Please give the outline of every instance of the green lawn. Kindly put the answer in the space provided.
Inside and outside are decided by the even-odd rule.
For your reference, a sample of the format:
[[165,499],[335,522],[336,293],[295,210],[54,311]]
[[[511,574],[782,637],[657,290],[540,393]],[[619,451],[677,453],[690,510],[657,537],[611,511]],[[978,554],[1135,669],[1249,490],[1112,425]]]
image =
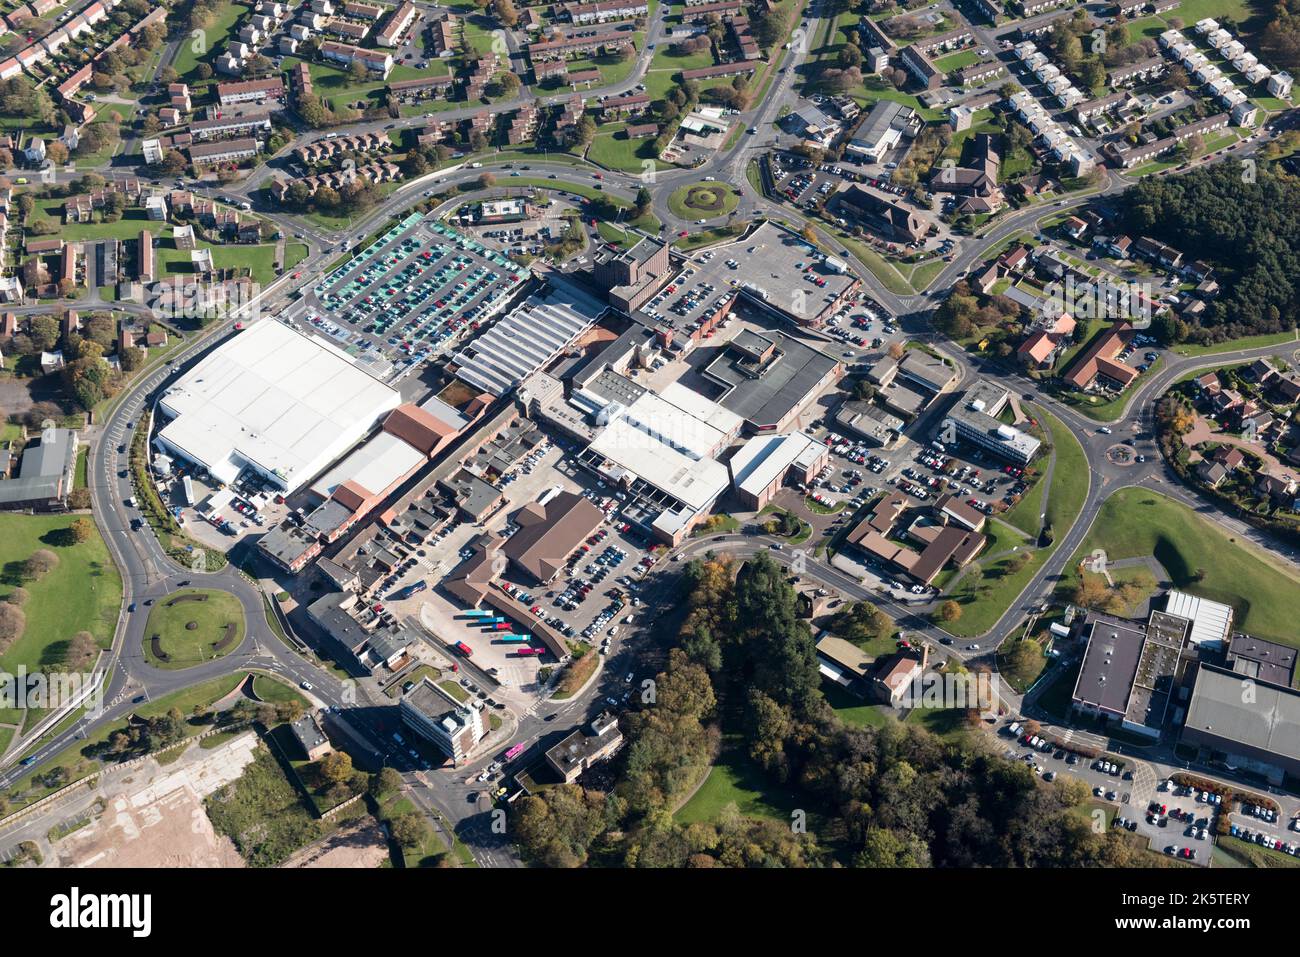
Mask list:
[[439,687],[457,701],[463,703],[470,699],[469,692],[460,686],[455,680],[449,679],[439,682]]
[[308,704],[307,699],[291,686],[280,680],[266,675],[259,674],[254,676],[253,689],[253,694],[262,701],[274,704],[287,703],[296,701],[304,706]]
[[655,140],[654,136],[629,139],[621,129],[607,132],[603,131],[597,134],[588,148],[586,156],[591,162],[610,169],[639,173],[646,168],[646,162],[658,169],[669,169],[671,165],[658,160],[654,151]]
[[231,36],[238,21],[248,12],[248,8],[231,0],[223,0],[215,6],[215,17],[212,25],[206,29],[203,38],[192,38],[187,35],[179,45],[173,67],[183,80],[192,84],[199,80],[195,69],[200,61],[211,62],[213,53],[222,50]]
[[915,708],[907,713],[905,723],[922,727],[944,740],[953,741],[965,735],[967,730],[965,709],[953,708]]
[[1223,835],[1216,838],[1216,850],[1221,851],[1239,863],[1249,867],[1264,868],[1300,868],[1300,859],[1273,849],[1267,849],[1259,845],[1228,835]]
[[[20,665],[33,672],[44,666],[57,665],[63,662],[69,640],[80,631],[90,631],[103,649],[110,646],[121,605],[123,591],[120,576],[97,529],[84,544],[68,544],[68,530],[78,516],[4,513],[0,515],[0,600],[9,598],[19,586],[28,593],[23,608],[27,623],[21,636],[0,654],[0,669],[13,674]],[[21,565],[38,549],[48,549],[57,556],[59,565],[38,581],[25,580]]]
[[675,819],[684,824],[707,821],[716,821],[727,806],[734,803],[743,817],[788,821],[789,810],[793,808],[789,796],[770,784],[757,767],[740,751],[728,748],[719,758],[700,787],[687,803],[676,812]]
[[1297,341],[1297,333],[1293,330],[1282,332],[1234,339],[1219,343],[1204,345],[1183,344],[1174,347],[1173,351],[1181,356],[1195,357],[1281,344]]
[[190,588],[173,593],[166,598],[158,600],[150,610],[145,632],[144,651],[146,660],[156,667],[171,670],[186,668],[226,655],[238,648],[244,637],[246,625],[240,602],[234,595],[219,590]]
[[[982,634],[993,626],[1041,566],[1050,550],[1033,549],[1028,539],[1015,527],[993,520],[986,525],[985,532],[990,540],[976,562],[979,568],[968,568],[951,591],[945,594],[962,607],[962,616],[955,621],[944,623],[943,627],[955,635],[974,636]],[[1017,553],[1027,551],[1031,559],[1017,572],[1009,572],[1009,564]]]
[[932,61],[936,69],[946,74],[974,64],[983,59],[974,47],[956,52]]
[[891,720],[891,712],[886,706],[869,703],[852,695],[842,688],[827,681],[822,686],[824,696],[838,717],[847,724],[862,727],[881,727]]
[[1232,605],[1235,610],[1235,629],[1300,648],[1300,632],[1296,626],[1296,595],[1300,593],[1300,575],[1273,559],[1268,554],[1227,535],[1186,506],[1151,490],[1123,487],[1106,500],[1085,541],[1065,572],[1071,580],[1080,561],[1094,549],[1104,549],[1110,561],[1152,555],[1168,572],[1175,587],[1203,597]]
[[670,211],[675,215],[685,219],[710,219],[725,216],[734,211],[739,203],[739,194],[732,186],[716,182],[702,182],[681,187],[670,194],[668,201]]
[[1073,524],[1086,501],[1090,474],[1085,453],[1073,433],[1063,422],[1040,407],[1033,407],[1032,412],[1039,421],[1047,424],[1056,456],[1056,463],[1052,478],[1052,485],[1048,495],[1047,522],[1053,529],[1057,538],[1063,536]]

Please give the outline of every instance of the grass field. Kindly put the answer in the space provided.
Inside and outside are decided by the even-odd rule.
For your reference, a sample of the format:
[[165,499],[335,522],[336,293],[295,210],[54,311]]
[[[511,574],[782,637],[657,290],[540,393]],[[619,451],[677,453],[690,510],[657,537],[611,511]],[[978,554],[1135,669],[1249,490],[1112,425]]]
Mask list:
[[982,59],[977,50],[973,48],[959,51],[937,59],[933,61],[934,67],[943,73],[948,73],[976,63]]
[[212,25],[205,30],[202,38],[187,37],[179,46],[173,65],[181,79],[192,84],[199,80],[196,70],[199,61],[211,62],[212,54],[224,46],[232,35],[236,23],[249,10],[245,6],[226,0],[215,7],[215,17]]
[[1223,835],[1216,838],[1216,850],[1220,851],[1244,866],[1260,868],[1300,868],[1300,859],[1273,849],[1260,846],[1229,835]]
[[704,182],[681,187],[670,194],[668,201],[669,209],[673,214],[686,219],[710,219],[724,216],[735,210],[739,203],[739,194],[733,187],[717,182]]
[[1297,334],[1294,330],[1285,332],[1248,337],[1207,345],[1198,345],[1184,344],[1173,347],[1173,351],[1181,356],[1195,357],[1275,345],[1297,341]]
[[1051,488],[1048,494],[1047,521],[1059,538],[1072,526],[1087,498],[1090,474],[1085,453],[1072,432],[1064,423],[1040,407],[1035,407],[1033,411],[1038,420],[1047,424],[1056,456]]
[[[993,626],[1037,571],[1051,550],[1031,549],[1029,541],[1017,528],[992,520],[986,525],[985,533],[990,539],[984,551],[976,561],[978,568],[969,568],[945,596],[956,601],[962,607],[962,615],[957,621],[944,623],[943,627],[955,635],[974,636],[982,634]],[[1030,554],[1030,559],[1019,571],[1011,572],[1008,565],[1018,552]]]
[[[12,673],[21,665],[31,672],[63,661],[69,639],[80,631],[90,631],[103,649],[109,647],[115,629],[123,593],[120,576],[97,529],[85,543],[68,545],[68,530],[77,517],[70,515],[27,515],[0,513],[0,600],[10,597],[19,586],[28,593],[23,608],[26,618],[25,631],[0,657],[0,669]],[[59,565],[38,581],[24,579],[21,566],[37,549],[48,549],[57,556]]]
[[1175,587],[1206,598],[1231,604],[1236,612],[1234,626],[1241,631],[1300,648],[1300,631],[1296,624],[1296,595],[1300,593],[1300,576],[1258,549],[1224,533],[1183,504],[1147,489],[1123,488],[1107,499],[1081,548],[1065,571],[1072,584],[1079,561],[1094,549],[1104,549],[1110,561],[1152,555],[1168,572]]
[[743,817],[788,820],[788,813],[793,807],[787,795],[771,785],[745,755],[737,750],[729,749],[724,752],[709,772],[704,782],[688,802],[677,811],[675,819],[684,824],[717,820],[727,806],[734,803]]
[[[219,590],[190,588],[176,592],[152,606],[149,613],[144,640],[145,659],[156,667],[171,670],[186,668],[226,655],[238,648],[244,637],[246,625],[240,602],[234,595]],[[157,643],[166,659],[156,656],[153,639],[155,635],[158,639]],[[227,630],[234,636],[227,641]]]
[[655,137],[629,139],[622,130],[613,130],[608,132],[602,131],[595,136],[586,153],[587,159],[606,168],[638,173],[645,169],[648,162],[658,169],[668,169],[672,166],[657,159],[654,152]]
[[852,695],[840,687],[829,682],[823,682],[822,690],[824,696],[838,717],[847,724],[862,727],[881,727],[891,720],[891,713],[885,706],[866,702]]
[[254,677],[253,688],[253,693],[262,701],[275,704],[296,701],[304,706],[308,704],[307,699],[295,689],[283,682],[265,675],[258,674]]

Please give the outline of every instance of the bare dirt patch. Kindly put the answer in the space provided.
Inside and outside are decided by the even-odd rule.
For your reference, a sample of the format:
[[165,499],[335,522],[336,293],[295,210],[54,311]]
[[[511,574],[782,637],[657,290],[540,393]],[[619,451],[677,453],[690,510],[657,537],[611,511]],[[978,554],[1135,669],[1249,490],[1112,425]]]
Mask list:
[[376,868],[389,858],[388,845],[381,827],[373,818],[367,818],[337,830],[320,842],[297,853],[284,863],[283,868]]

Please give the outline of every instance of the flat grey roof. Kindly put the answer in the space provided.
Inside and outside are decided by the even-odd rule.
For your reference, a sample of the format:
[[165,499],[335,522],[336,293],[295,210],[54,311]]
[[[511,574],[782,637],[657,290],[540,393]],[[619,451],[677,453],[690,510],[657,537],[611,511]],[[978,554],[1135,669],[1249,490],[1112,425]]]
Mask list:
[[1240,674],[1289,688],[1293,682],[1296,660],[1296,649],[1249,635],[1237,634],[1232,637],[1228,651],[1233,670]]
[[724,349],[704,370],[706,376],[727,388],[726,393],[717,400],[720,405],[756,425],[774,424],[786,417],[792,410],[804,402],[816,385],[837,365],[837,361],[814,348],[781,332],[772,331],[764,335],[775,342],[779,354],[756,379],[742,371],[740,358],[730,349]]
[[1076,702],[1098,708],[1117,716],[1126,714],[1131,692],[1138,673],[1138,666],[1146,636],[1145,630],[1132,623],[1106,615],[1096,615],[1090,624],[1089,639],[1073,697]]
[[1244,683],[1249,680],[1239,674],[1202,663],[1197,676],[1185,727],[1235,743],[1285,757],[1293,761],[1300,761],[1300,693],[1261,682],[1254,684],[1251,697],[1243,694]]

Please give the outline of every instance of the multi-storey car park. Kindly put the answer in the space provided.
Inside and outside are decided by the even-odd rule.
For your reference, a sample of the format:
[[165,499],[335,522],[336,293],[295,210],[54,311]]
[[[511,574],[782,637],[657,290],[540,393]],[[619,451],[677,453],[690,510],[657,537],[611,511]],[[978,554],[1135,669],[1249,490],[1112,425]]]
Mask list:
[[350,349],[396,359],[407,368],[443,349],[459,334],[477,329],[504,310],[529,273],[499,253],[429,217],[414,213],[387,231],[373,244],[327,276],[313,288],[306,320]]

